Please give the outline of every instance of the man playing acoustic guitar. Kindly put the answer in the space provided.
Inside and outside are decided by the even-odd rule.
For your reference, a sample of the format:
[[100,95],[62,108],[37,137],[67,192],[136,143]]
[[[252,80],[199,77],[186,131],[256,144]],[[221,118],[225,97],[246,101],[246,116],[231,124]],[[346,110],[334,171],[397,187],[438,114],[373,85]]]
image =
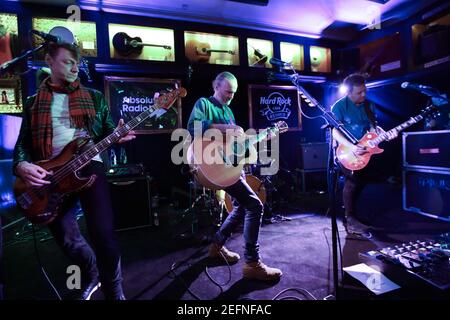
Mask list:
[[[281,270],[269,267],[262,263],[259,252],[258,236],[263,214],[263,204],[255,193],[246,182],[243,171],[239,180],[224,190],[233,198],[233,209],[215,235],[212,243],[209,248],[209,257],[223,259],[230,263],[236,263],[240,258],[239,254],[229,251],[224,244],[236,227],[244,220],[244,231],[245,249],[244,253],[245,263],[243,269],[244,278],[248,278],[271,281],[279,279],[282,274]],[[188,129],[193,137],[195,122],[203,132],[208,129],[216,129],[225,135],[231,131],[237,138],[245,136],[242,128],[236,125],[233,113],[229,106],[237,90],[238,84],[234,75],[228,72],[219,73],[213,82],[214,95],[208,98],[204,97],[196,101],[188,122]]]
[[[77,137],[88,136],[96,142],[113,132],[117,128],[112,120],[108,106],[101,92],[81,86],[78,76],[79,51],[77,46],[66,43],[60,44],[50,43],[45,58],[52,75],[43,81],[35,95],[28,98],[24,106],[21,130],[14,151],[14,159],[13,172],[29,186],[37,187],[50,184],[52,173],[39,166],[31,163],[40,160],[51,159],[57,156],[66,145]],[[88,176],[95,173],[98,177],[91,186],[83,190],[63,203],[63,214],[58,215],[48,226],[55,240],[65,253],[81,270],[81,289],[76,298],[85,300],[89,299],[92,293],[101,285],[106,299],[115,300],[124,300],[120,261],[120,254],[113,224],[113,214],[110,198],[109,187],[105,174],[105,169],[98,154],[90,163],[81,170],[82,176]],[[94,250],[89,245],[81,234],[76,219],[76,205],[78,198],[85,214],[88,232],[92,241]],[[135,139],[134,131],[130,132],[120,139],[119,143]],[[118,127],[124,126],[122,118]]]
[[[354,137],[359,140],[363,137],[366,132],[384,133],[383,129],[377,126],[374,110],[374,106],[366,100],[366,90],[365,79],[362,75],[356,74],[351,74],[343,80],[347,90],[347,95],[336,102],[332,107],[332,111],[335,116]],[[356,204],[357,198],[366,184],[368,183],[371,169],[367,167],[361,170],[355,171],[351,171],[341,165],[339,165],[345,177],[345,182],[343,190],[343,202],[345,209],[345,218],[344,223],[347,233],[352,234],[361,235],[365,234],[366,225],[357,220],[356,215]],[[348,147],[355,155],[363,155],[368,152],[365,147],[357,145],[353,145],[337,130],[333,129],[333,138],[338,144],[342,144]],[[390,132],[387,140],[391,140],[398,136],[398,132]]]

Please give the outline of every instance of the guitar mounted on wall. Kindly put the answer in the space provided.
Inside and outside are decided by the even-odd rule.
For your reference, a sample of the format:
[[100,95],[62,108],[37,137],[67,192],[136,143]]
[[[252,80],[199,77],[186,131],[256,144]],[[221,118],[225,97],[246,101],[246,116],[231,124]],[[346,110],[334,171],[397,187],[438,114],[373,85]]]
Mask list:
[[265,65],[268,59],[268,56],[263,54],[259,49],[255,48],[251,45],[249,44],[250,47],[254,50],[253,53],[255,61],[251,63],[249,63],[249,66],[254,67],[265,67]]
[[225,50],[211,49],[211,45],[206,42],[200,42],[196,40],[188,40],[185,45],[185,52],[186,56],[190,62],[195,63],[209,63],[210,58],[212,53],[226,53],[232,55],[236,55],[235,51],[231,50]]
[[89,138],[81,137],[75,139],[65,146],[61,153],[56,157],[50,160],[45,160],[34,163],[47,170],[55,172],[51,175],[49,175],[44,178],[52,183],[41,186],[29,186],[19,177],[15,180],[13,190],[18,206],[24,214],[32,223],[43,224],[48,224],[59,214],[64,201],[68,196],[92,185],[97,177],[95,174],[88,177],[79,177],[79,170],[85,166],[96,156],[115,143],[137,126],[149,117],[159,117],[169,109],[178,98],[186,96],[187,92],[184,88],[179,88],[156,97],[154,105],[131,120],[120,128],[115,130],[105,138],[99,142],[89,147]]
[[113,46],[118,53],[123,56],[128,56],[132,54],[136,54],[137,55],[141,54],[144,46],[157,47],[163,48],[167,50],[171,50],[171,46],[166,45],[143,43],[141,37],[131,37],[124,32],[118,32],[113,36],[112,42]]
[[[187,159],[196,179],[205,187],[215,190],[222,189],[232,185],[237,182],[242,172],[244,165],[249,162],[256,162],[256,150],[254,145],[259,142],[270,137],[272,133],[283,133],[287,131],[288,127],[287,123],[283,121],[279,121],[272,127],[266,129],[255,135],[247,136],[241,140],[233,139],[224,141],[219,141],[195,138],[189,147],[187,153]],[[250,156],[246,156],[249,150]]]

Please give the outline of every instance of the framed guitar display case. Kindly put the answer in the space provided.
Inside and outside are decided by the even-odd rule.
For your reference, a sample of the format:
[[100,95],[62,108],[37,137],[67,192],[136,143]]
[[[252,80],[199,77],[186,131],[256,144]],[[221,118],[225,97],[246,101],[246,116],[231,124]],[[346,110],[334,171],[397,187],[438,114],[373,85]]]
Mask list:
[[108,24],[109,34],[110,57],[116,59],[123,59],[157,61],[167,61],[171,62],[175,61],[174,38],[174,32],[172,29],[168,29],[139,26],[133,26],[117,24]]
[[[81,56],[86,57],[97,57],[97,49],[96,26],[96,22],[81,21],[83,22],[75,22],[67,21],[67,19],[38,17],[34,17],[32,20],[32,29],[47,33],[54,27],[61,26],[71,30],[80,49]],[[42,43],[43,39],[39,36],[33,35],[33,43],[35,47]],[[37,60],[44,60],[44,52],[42,51],[37,53]]]
[[185,39],[185,54],[188,61],[192,63],[209,64],[232,65],[239,65],[239,48],[238,37],[205,33],[185,31],[184,35]]
[[248,38],[247,42],[248,64],[250,67],[271,68],[270,60],[273,56],[273,42],[268,40]]

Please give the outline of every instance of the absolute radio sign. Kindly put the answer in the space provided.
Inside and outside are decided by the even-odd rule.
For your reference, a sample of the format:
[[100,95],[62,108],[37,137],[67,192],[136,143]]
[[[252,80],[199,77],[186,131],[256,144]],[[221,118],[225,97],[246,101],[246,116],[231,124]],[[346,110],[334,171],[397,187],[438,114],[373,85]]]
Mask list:
[[[169,89],[172,89],[179,85],[179,80],[117,77],[105,77],[105,93],[111,112],[113,119],[116,123],[122,118],[126,123],[151,107],[154,103],[154,96],[156,92],[163,94]],[[181,99],[179,99],[165,114],[158,118],[154,117],[143,122],[134,130],[138,133],[154,133],[171,132],[175,129],[181,127]]]

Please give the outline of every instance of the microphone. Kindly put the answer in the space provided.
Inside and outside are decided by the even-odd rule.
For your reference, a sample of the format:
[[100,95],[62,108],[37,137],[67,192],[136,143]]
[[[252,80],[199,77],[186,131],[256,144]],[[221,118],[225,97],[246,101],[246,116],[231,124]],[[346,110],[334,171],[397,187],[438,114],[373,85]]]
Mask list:
[[282,67],[291,66],[291,63],[288,63],[276,58],[272,58],[269,60],[270,64],[272,64],[274,66]]
[[41,37],[42,38],[47,42],[54,42],[58,44],[60,44],[63,42],[61,38],[57,36],[47,33],[46,33],[39,31],[35,30],[31,30],[31,33],[35,34]]
[[431,90],[435,91],[436,89],[433,88],[428,86],[417,84],[415,84],[407,82],[403,82],[401,85],[402,88],[405,89],[411,89],[420,91],[425,90]]

